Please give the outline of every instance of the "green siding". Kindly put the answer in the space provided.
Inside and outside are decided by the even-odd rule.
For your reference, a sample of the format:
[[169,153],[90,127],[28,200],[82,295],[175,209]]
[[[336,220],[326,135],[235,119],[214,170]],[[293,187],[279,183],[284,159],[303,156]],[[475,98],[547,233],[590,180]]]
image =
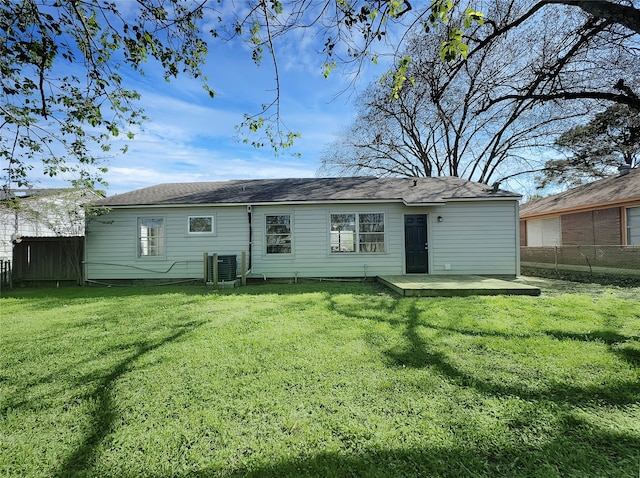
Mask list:
[[[485,201],[481,202],[453,202],[437,207],[407,207],[398,203],[364,204],[252,206],[252,268],[250,276],[272,278],[355,277],[404,274],[404,214],[428,214],[429,270],[430,274],[477,274],[516,275],[518,266],[517,221],[517,203],[513,201]],[[87,225],[86,248],[86,276],[89,280],[128,279],[200,279],[203,275],[203,254],[237,255],[239,265],[241,252],[249,252],[249,224],[246,206],[203,207],[173,207],[112,209],[108,214],[95,218]],[[385,253],[330,253],[330,213],[385,213]],[[157,216],[165,218],[166,256],[159,258],[137,258],[137,218]],[[266,254],[265,235],[265,215],[290,214],[292,227],[292,254]],[[187,216],[213,215],[215,219],[215,235],[194,236],[187,233]],[[437,216],[443,216],[443,222],[437,223]]]
[[[442,215],[443,223],[437,223],[432,215],[430,223],[430,243],[432,263],[431,274],[474,274],[497,275],[518,275],[517,203],[510,201],[486,201],[484,202],[462,202],[450,203],[439,209],[434,216]],[[445,269],[446,264],[450,264],[450,269]]]
[[[165,208],[113,209],[107,214],[94,219],[87,225],[86,264],[87,278],[91,280],[108,279],[170,279],[201,278],[203,274],[203,256],[205,252],[210,254],[239,255],[244,251],[248,251],[249,234],[248,217],[245,207],[234,207],[220,208],[203,207],[199,208]],[[159,258],[137,258],[137,217],[164,217],[165,221],[166,256]],[[187,231],[187,217],[196,215],[214,215],[216,235],[189,235]]]
[[[268,206],[254,207],[254,249],[253,270],[254,274],[265,274],[269,277],[360,277],[402,273],[403,262],[402,235],[400,224],[403,219],[401,206],[392,204],[362,205]],[[330,234],[329,229],[330,213],[363,212],[385,213],[386,249],[385,253],[358,253],[338,254],[330,252]],[[264,238],[264,216],[271,214],[291,214],[293,235],[292,254],[274,255],[265,255]]]

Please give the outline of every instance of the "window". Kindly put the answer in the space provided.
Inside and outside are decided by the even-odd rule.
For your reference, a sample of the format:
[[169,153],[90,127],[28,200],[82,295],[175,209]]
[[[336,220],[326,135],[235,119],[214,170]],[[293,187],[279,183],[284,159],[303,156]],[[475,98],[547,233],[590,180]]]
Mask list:
[[385,252],[384,213],[350,213],[348,214],[331,214],[330,244],[332,253],[380,253]]
[[214,234],[214,221],[213,216],[188,216],[188,234],[201,235],[210,235]]
[[384,252],[384,214],[380,213],[359,214],[359,252]]
[[331,252],[355,252],[356,238],[356,230],[355,226],[356,218],[356,214],[331,214]]
[[627,208],[627,245],[640,245],[640,207],[634,207],[632,208]]
[[561,221],[560,217],[555,217],[553,218],[539,219],[527,221],[526,229],[527,233],[527,246],[558,246],[562,245]]
[[289,254],[292,252],[291,245],[291,215],[266,215],[266,250],[267,254]]
[[138,257],[165,256],[165,239],[164,218],[138,218],[138,242],[139,246]]

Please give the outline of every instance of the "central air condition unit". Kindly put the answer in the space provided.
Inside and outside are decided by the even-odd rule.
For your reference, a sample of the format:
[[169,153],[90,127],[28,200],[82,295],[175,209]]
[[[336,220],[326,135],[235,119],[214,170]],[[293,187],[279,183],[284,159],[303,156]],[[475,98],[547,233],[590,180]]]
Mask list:
[[[237,277],[237,257],[234,255],[217,255],[218,265],[218,281],[234,281]],[[214,272],[213,261],[215,256],[209,254],[208,259],[208,275],[207,279],[209,283],[214,281]]]

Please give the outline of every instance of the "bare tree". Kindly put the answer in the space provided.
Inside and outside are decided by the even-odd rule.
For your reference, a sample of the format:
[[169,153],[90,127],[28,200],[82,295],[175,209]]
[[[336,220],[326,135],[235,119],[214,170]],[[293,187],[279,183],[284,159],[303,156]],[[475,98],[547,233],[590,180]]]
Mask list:
[[[510,28],[488,41],[481,40],[487,34],[484,27],[470,31],[469,45],[483,45],[472,49],[466,61],[443,63],[437,46],[449,36],[449,31],[439,31],[440,38],[422,34],[412,37],[403,55],[412,60],[405,74],[414,82],[400,91],[395,101],[389,101],[389,77],[384,78],[380,84],[373,84],[358,100],[358,118],[348,131],[327,148],[321,171],[331,173],[422,176],[451,175],[487,183],[524,173],[533,173],[546,167],[541,155],[566,127],[589,113],[595,104],[582,98],[578,101],[542,101],[540,94],[558,95],[590,88],[601,91],[615,82],[619,75],[632,75],[634,64],[630,59],[634,52],[633,43],[620,27],[585,15],[579,11],[566,8],[561,16],[550,10],[540,10],[536,22],[520,29]],[[528,12],[522,2],[497,0],[488,14],[496,31]]]
[[[623,104],[640,109],[640,103],[637,61],[640,54],[639,33],[640,9],[625,1],[618,3],[609,1],[589,0],[544,0],[531,4],[508,21],[497,22],[487,21],[484,33],[470,40],[470,58],[479,53],[489,45],[506,35],[526,35],[526,31],[533,30],[546,37],[557,36],[553,51],[540,51],[546,61],[532,63],[528,73],[528,85],[520,84],[520,88],[507,87],[499,89],[486,97],[485,107],[527,99],[539,102],[556,102],[580,100],[593,100],[601,102]],[[567,20],[576,30],[558,29],[548,29],[549,22],[556,19]],[[527,2],[518,2],[526,7]]]
[[[508,107],[481,108],[486,98],[501,84],[513,84],[525,65],[532,60],[531,53],[536,45],[535,35],[517,42],[507,33],[484,47],[466,61],[453,64],[441,62],[439,44],[450,34],[443,30],[435,40],[433,35],[418,34],[411,39],[405,55],[412,59],[406,74],[414,83],[401,90],[394,101],[389,100],[389,77],[373,85],[358,100],[359,114],[354,124],[337,142],[329,146],[323,161],[324,171],[355,174],[426,176],[453,175],[483,182],[496,178],[496,171],[502,171],[527,161],[527,152],[547,144],[547,135],[558,130],[556,124],[578,113],[530,107],[531,101],[515,102]],[[513,15],[513,2],[504,2],[492,17]]]
[[[118,134],[132,137],[131,128],[146,119],[137,102],[139,94],[125,85],[123,70],[143,71],[146,60],[158,61],[167,80],[181,74],[202,78],[202,65],[209,55],[208,44],[215,39],[245,41],[250,47],[253,60],[262,64],[265,57],[274,70],[273,100],[245,115],[242,127],[265,135],[248,141],[257,146],[269,145],[275,151],[290,147],[298,134],[285,129],[281,121],[278,42],[300,31],[312,36],[317,42],[321,68],[326,76],[339,65],[353,65],[355,79],[363,61],[376,61],[380,54],[405,50],[406,33],[414,29],[431,30],[439,26],[449,34],[437,40],[441,59],[454,63],[461,57],[482,55],[484,47],[537,21],[541,13],[551,11],[553,15],[570,17],[578,11],[604,30],[616,25],[615,35],[638,35],[640,9],[630,1],[574,0],[543,0],[536,3],[521,1],[530,7],[510,16],[508,22],[497,22],[492,16],[491,7],[501,1],[435,0],[426,3],[404,0],[248,0],[243,2],[204,0],[138,0],[127,2],[112,2],[97,0],[19,0],[0,2],[0,71],[0,157],[6,187],[29,185],[34,163],[39,162],[45,175],[73,171],[77,174],[76,185],[89,186],[100,185],[107,166],[95,151],[107,152]],[[637,103],[635,77],[624,76],[600,89],[580,90],[573,88],[526,92],[529,99],[548,100],[594,98],[630,104]],[[389,85],[393,93],[405,87],[407,62],[402,56],[392,73]],[[511,91],[487,95],[485,106],[517,100]],[[215,78],[202,80],[206,95],[215,97]],[[487,32],[480,34],[474,31],[476,25],[484,23]],[[452,28],[447,21],[455,16],[463,19]],[[543,79],[553,72],[546,67],[540,70]]]

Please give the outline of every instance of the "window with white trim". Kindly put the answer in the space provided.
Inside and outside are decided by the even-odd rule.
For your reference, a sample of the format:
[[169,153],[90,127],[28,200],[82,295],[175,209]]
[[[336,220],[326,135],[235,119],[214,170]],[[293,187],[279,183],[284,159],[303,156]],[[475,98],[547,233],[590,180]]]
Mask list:
[[562,232],[561,219],[559,216],[550,218],[528,220],[526,225],[527,239],[527,246],[558,246],[562,245]]
[[345,214],[331,214],[330,219],[330,249],[332,253],[381,253],[385,252],[385,234],[384,213],[347,213]]
[[627,227],[627,245],[640,245],[640,207],[634,207],[632,208],[627,208],[626,211],[627,215],[626,219]]
[[165,233],[164,218],[157,217],[155,218],[138,218],[138,257],[152,257],[165,255]]
[[188,216],[187,231],[189,235],[213,235],[215,232],[215,224],[213,216]]
[[266,215],[266,250],[267,254],[288,254],[292,253],[291,242],[292,237],[291,232],[291,215],[287,214],[280,215]]

